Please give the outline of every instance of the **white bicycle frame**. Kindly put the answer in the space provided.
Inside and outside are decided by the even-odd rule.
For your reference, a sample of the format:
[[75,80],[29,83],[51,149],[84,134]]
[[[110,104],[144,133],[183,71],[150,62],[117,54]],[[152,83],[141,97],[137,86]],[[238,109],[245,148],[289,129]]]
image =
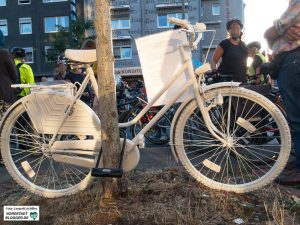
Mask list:
[[[195,98],[202,114],[206,125],[211,134],[219,140],[225,145],[227,143],[226,139],[226,135],[218,130],[212,123],[208,113],[210,107],[208,108],[204,106],[204,98],[200,91],[201,87],[200,88],[195,75],[194,70],[191,63],[191,57],[186,53],[185,48],[190,48],[188,44],[183,44],[178,47],[183,55],[184,59],[184,64],[177,73],[172,75],[173,79],[163,88],[157,93],[153,100],[149,102],[137,116],[132,120],[128,122],[124,123],[119,123],[119,128],[125,128],[133,125],[139,121],[147,112],[154,104],[165,91],[178,79],[183,75],[186,70],[188,71],[189,77],[188,81],[186,83],[176,96],[171,99],[169,99],[167,103],[153,118],[137,135],[133,140],[135,146],[139,145],[139,139],[152,127],[181,96],[191,87],[192,87]],[[91,81],[92,87],[94,91],[97,98],[98,98],[98,85],[93,72],[92,68],[87,63],[86,68],[86,76],[80,88],[76,94],[76,99],[80,98],[80,97],[89,81]],[[230,82],[225,85],[228,86],[233,84]],[[203,89],[208,89],[203,86],[202,90]]]
[[[196,41],[194,41],[195,33],[193,26],[189,25],[188,29],[184,31],[189,32],[192,37],[189,43],[184,43],[178,46],[178,49],[182,54],[184,61],[183,65],[176,73],[172,75],[173,79],[164,87],[159,91],[156,95],[142,110],[133,120],[125,123],[119,123],[119,128],[125,128],[131,126],[136,123],[141,119],[160,97],[163,93],[167,91],[173,83],[175,83],[187,70],[189,78],[177,95],[167,101],[167,103],[153,118],[136,136],[133,140],[134,146],[133,144],[132,149],[139,144],[139,140],[166,112],[187,90],[191,87],[198,106],[200,110],[207,128],[212,135],[226,146],[230,141],[227,137],[227,135],[218,130],[213,124],[209,116],[208,112],[211,106],[206,107],[204,104],[205,100],[203,93],[207,90],[224,86],[239,86],[239,83],[229,82],[207,86],[204,84],[198,84],[192,63],[191,57],[186,53],[185,48],[191,50],[196,48],[201,38],[198,37]],[[81,96],[90,81],[96,97],[99,98],[98,85],[92,69],[89,64],[85,64],[86,71],[86,75],[80,87],[76,93],[72,101],[65,112],[58,130],[53,135],[48,145],[52,146],[55,141],[60,129],[63,125],[71,111],[75,103]],[[209,69],[205,69],[207,65],[205,64],[195,70],[202,71],[199,78],[201,81],[203,78],[203,74]],[[22,85],[12,85],[15,87],[33,87],[33,85],[20,84]],[[202,29],[201,33],[204,32]]]

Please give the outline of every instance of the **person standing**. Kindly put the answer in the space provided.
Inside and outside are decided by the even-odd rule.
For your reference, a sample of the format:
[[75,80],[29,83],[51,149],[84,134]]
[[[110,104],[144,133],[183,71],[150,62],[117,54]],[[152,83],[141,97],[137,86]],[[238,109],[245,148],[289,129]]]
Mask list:
[[[0,76],[1,80],[0,85],[0,120],[1,120],[4,114],[10,106],[11,104],[15,102],[16,98],[15,93],[13,88],[11,88],[11,85],[15,83],[17,79],[17,73],[15,65],[13,60],[10,54],[5,48],[5,41],[1,29],[0,31]],[[1,166],[3,164],[1,154],[0,155],[0,162]]]
[[13,60],[9,52],[5,49],[4,48],[5,42],[1,30],[0,31],[0,75],[1,79],[0,86],[0,103],[1,101],[0,108],[1,108],[0,115],[1,119],[6,110],[10,105],[16,101],[16,98],[15,93],[13,88],[11,88],[11,85],[15,83],[17,79],[17,71]]
[[66,73],[67,69],[67,66],[65,60],[61,59],[60,58],[57,62],[57,72],[54,77],[54,80],[64,80],[66,76],[67,72]]
[[[30,66],[29,65],[25,63],[25,50],[21,48],[13,48],[11,52],[13,56],[15,64],[17,68],[18,75],[20,76],[19,80],[20,84],[33,84],[35,83],[34,79],[34,75],[32,70]],[[17,97],[20,98],[25,96],[29,94],[29,89],[27,88],[22,88],[20,93],[17,94]]]
[[[66,74],[65,80],[70,82],[76,85],[77,90],[79,90],[80,86],[82,83],[85,77],[80,68],[75,68]],[[91,107],[92,99],[92,95],[90,83],[89,85],[88,83],[80,99],[84,102],[89,106]]]
[[277,63],[277,81],[281,95],[282,95],[286,109],[287,117],[291,130],[292,138],[294,145],[295,155],[296,155],[294,163],[289,165],[291,170],[280,176],[275,180],[282,184],[300,184],[300,102],[299,98],[300,94],[300,19],[300,0],[290,0],[288,8],[279,19],[274,21],[274,25],[266,30],[264,36],[266,39],[273,52],[273,58]]
[[[220,42],[217,48],[214,53],[212,58],[211,65],[213,72],[220,74],[220,77],[227,77],[224,81],[230,81],[241,82],[245,83],[247,81],[247,77],[246,73],[248,52],[247,48],[245,44],[241,39],[243,26],[242,22],[238,19],[233,19],[228,21],[226,27],[230,37]],[[219,67],[217,65],[220,63]]]
[[266,58],[260,53],[261,45],[258,41],[255,41],[248,44],[247,43],[248,52],[248,56],[252,58],[253,60],[247,71],[248,78],[248,82],[256,85],[266,83],[266,80],[263,74],[261,74],[260,67],[262,64],[266,62]]

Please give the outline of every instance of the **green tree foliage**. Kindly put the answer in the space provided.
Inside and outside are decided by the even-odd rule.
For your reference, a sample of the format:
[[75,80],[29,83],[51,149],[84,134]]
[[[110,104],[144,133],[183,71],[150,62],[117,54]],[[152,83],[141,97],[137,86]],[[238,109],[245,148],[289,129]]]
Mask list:
[[85,34],[89,33],[94,30],[94,28],[93,21],[88,21],[81,19],[77,19],[79,20],[74,21],[71,23],[69,28],[61,27],[63,26],[58,26],[58,32],[49,35],[46,41],[51,48],[47,49],[47,52],[45,52],[45,56],[47,57],[48,61],[56,61],[58,56],[63,55],[64,51],[69,48],[75,49],[79,49],[81,45],[87,38],[91,38],[93,39],[96,37],[93,35],[87,35]]

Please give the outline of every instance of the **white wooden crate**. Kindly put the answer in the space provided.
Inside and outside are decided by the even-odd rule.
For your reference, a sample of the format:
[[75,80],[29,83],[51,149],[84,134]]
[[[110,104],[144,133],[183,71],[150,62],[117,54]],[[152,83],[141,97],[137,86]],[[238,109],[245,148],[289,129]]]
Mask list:
[[[136,39],[136,43],[146,88],[148,101],[150,102],[161,89],[173,78],[172,75],[175,75],[178,70],[183,66],[184,62],[183,56],[179,50],[178,52],[178,45],[189,42],[187,40],[186,33],[180,30],[171,30],[143,37]],[[174,97],[187,81],[188,80],[188,76],[187,72],[179,79],[156,101],[155,105],[162,105],[166,104],[167,100]],[[179,99],[178,102],[182,102],[188,94],[192,94],[190,89],[186,94]],[[191,57],[191,52],[187,50],[187,54]]]

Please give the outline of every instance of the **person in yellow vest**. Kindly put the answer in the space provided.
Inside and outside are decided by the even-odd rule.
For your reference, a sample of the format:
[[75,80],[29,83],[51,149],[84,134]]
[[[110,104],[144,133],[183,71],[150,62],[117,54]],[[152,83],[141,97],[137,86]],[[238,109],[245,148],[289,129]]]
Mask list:
[[[19,78],[19,83],[22,84],[33,84],[35,83],[34,79],[34,75],[30,65],[26,64],[25,61],[25,50],[21,48],[13,48],[11,52],[11,53],[13,56],[15,64],[16,65]],[[17,92],[17,97],[20,98],[25,96],[29,94],[29,89],[27,88],[23,88],[18,94]]]
[[267,82],[263,74],[261,74],[260,70],[260,66],[264,63],[266,62],[266,58],[260,53],[261,45],[258,41],[253,41],[255,42],[252,42],[247,45],[248,51],[248,56],[252,58],[253,58],[253,60],[251,64],[248,68],[247,71],[248,79],[248,83],[255,84],[262,84]]

